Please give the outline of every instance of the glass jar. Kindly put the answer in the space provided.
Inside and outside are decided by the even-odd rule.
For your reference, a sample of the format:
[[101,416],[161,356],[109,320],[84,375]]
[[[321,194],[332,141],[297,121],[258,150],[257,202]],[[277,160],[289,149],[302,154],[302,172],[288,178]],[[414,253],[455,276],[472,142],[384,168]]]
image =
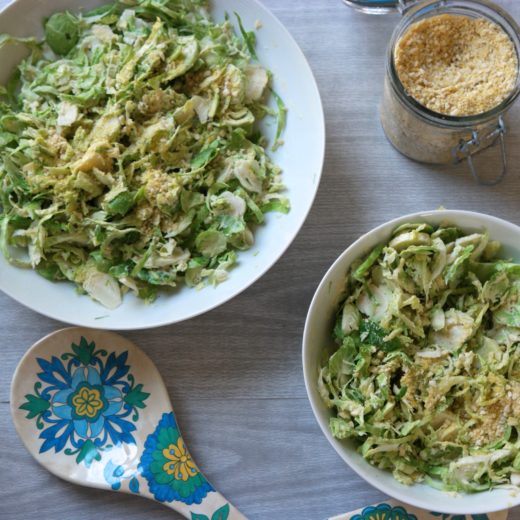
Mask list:
[[[386,136],[396,149],[412,159],[422,162],[436,164],[456,163],[466,159],[474,178],[482,184],[492,185],[501,181],[507,171],[504,136],[506,129],[503,117],[520,94],[520,76],[517,72],[516,85],[510,94],[497,106],[486,112],[472,116],[458,117],[443,115],[429,110],[407,94],[397,74],[394,61],[395,49],[400,38],[412,24],[426,18],[443,14],[453,14],[476,18],[483,18],[500,26],[510,38],[514,45],[520,62],[520,29],[510,15],[498,6],[486,0],[435,0],[421,1],[397,0],[393,1],[353,0],[343,0],[346,4],[370,13],[381,13],[398,10],[403,12],[403,17],[395,29],[388,47],[383,98],[381,105],[381,120]],[[496,179],[483,181],[479,176],[474,165],[473,155],[495,144],[499,144],[502,160],[502,167]]]

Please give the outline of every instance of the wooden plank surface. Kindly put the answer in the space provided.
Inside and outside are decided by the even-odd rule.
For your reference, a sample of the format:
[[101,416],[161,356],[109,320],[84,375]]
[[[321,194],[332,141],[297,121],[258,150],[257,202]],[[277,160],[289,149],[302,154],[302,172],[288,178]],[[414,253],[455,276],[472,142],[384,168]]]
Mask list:
[[[306,312],[313,292],[328,266],[353,240],[376,225],[408,212],[443,207],[483,211],[520,224],[520,107],[514,108],[509,118],[508,151],[510,170],[507,179],[495,189],[474,185],[465,166],[445,168],[420,165],[404,158],[386,142],[378,121],[378,105],[382,89],[385,48],[398,17],[366,17],[344,7],[339,0],[265,0],[265,4],[280,18],[301,46],[316,75],[324,105],[327,124],[327,152],[321,187],[307,222],[288,252],[258,283],[232,301],[205,315],[174,326],[124,334],[143,348],[156,363],[168,387],[181,426],[195,459],[214,485],[253,520],[276,519],[317,520],[379,501],[383,496],[353,473],[330,447],[317,426],[306,397],[301,368],[301,338]],[[9,383],[16,365],[27,347],[44,335],[63,325],[38,315],[0,294],[0,325],[3,357],[0,366],[0,449],[0,518],[7,520],[30,519],[113,520],[179,518],[170,509],[135,497],[79,488],[59,480],[39,467],[29,456],[14,432],[9,413]],[[478,161],[484,172],[494,174],[498,156],[492,153]],[[520,20],[520,1],[503,0],[499,2]],[[519,508],[511,512],[510,518],[520,519]]]

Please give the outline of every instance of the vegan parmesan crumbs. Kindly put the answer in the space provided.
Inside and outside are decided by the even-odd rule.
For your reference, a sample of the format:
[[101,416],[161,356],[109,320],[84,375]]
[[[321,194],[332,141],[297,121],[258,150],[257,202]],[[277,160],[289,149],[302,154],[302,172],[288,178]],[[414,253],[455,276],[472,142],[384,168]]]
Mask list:
[[459,15],[444,14],[433,16],[413,24],[398,41],[394,53],[394,62],[398,76],[408,95],[432,111],[448,116],[469,116],[483,113],[499,105],[512,91],[516,83],[518,71],[518,57],[513,42],[500,26],[487,20]]

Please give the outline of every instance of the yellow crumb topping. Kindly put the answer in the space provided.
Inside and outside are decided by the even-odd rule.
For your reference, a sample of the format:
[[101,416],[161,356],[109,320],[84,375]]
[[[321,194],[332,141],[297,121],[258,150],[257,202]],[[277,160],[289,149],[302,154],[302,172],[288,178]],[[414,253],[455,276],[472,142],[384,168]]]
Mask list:
[[518,57],[513,42],[502,28],[493,22],[480,18],[472,18],[460,15],[445,14],[434,16],[412,24],[396,44],[394,59],[396,70],[400,80],[408,94],[430,110],[444,115],[457,116],[467,116],[483,113],[499,105],[511,92],[515,86],[518,73]]

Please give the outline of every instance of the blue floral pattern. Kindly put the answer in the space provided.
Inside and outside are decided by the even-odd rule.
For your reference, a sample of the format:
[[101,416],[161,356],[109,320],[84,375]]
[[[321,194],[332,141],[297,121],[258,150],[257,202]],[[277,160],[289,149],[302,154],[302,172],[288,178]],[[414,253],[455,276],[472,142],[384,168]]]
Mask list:
[[154,432],[147,437],[144,450],[140,460],[139,469],[142,476],[147,480],[150,490],[156,499],[161,502],[170,502],[177,500],[189,504],[200,504],[208,493],[215,490],[199,471],[188,452],[180,435],[173,413],[164,413]]
[[119,490],[124,480],[129,480],[129,490],[134,493],[139,493],[139,486],[138,473],[131,468],[128,468],[122,465],[115,464],[111,459],[105,466],[103,472],[104,477],[106,481],[111,487],[114,490]]
[[406,511],[403,507],[399,506],[393,507],[389,504],[385,503],[371,506],[364,508],[360,514],[352,516],[350,520],[417,520],[416,516]]
[[26,394],[26,402],[19,407],[28,412],[27,419],[35,418],[38,429],[42,430],[39,436],[43,441],[40,450],[40,454],[52,449],[57,453],[63,450],[68,455],[76,455],[77,463],[83,463],[89,466],[93,460],[101,460],[101,451],[123,443],[136,443],[132,433],[136,428],[135,423],[139,416],[138,409],[145,407],[144,401],[149,397],[148,393],[142,391],[143,384],[136,385],[133,376],[129,374],[128,351],[118,354],[101,349],[96,350],[96,344],[81,337],[79,344],[71,344],[71,352],[64,353],[60,358],[54,356],[49,360],[37,358],[38,363],[42,370],[38,375],[39,380],[34,384],[34,394]]
[[[358,514],[352,516],[350,520],[417,520],[417,516],[409,512],[402,506],[393,506],[387,503],[382,503],[370,506],[365,508]],[[484,514],[472,515],[454,515],[435,512],[430,512],[429,514],[442,520],[464,520],[468,519],[475,520],[489,520],[488,516]]]

